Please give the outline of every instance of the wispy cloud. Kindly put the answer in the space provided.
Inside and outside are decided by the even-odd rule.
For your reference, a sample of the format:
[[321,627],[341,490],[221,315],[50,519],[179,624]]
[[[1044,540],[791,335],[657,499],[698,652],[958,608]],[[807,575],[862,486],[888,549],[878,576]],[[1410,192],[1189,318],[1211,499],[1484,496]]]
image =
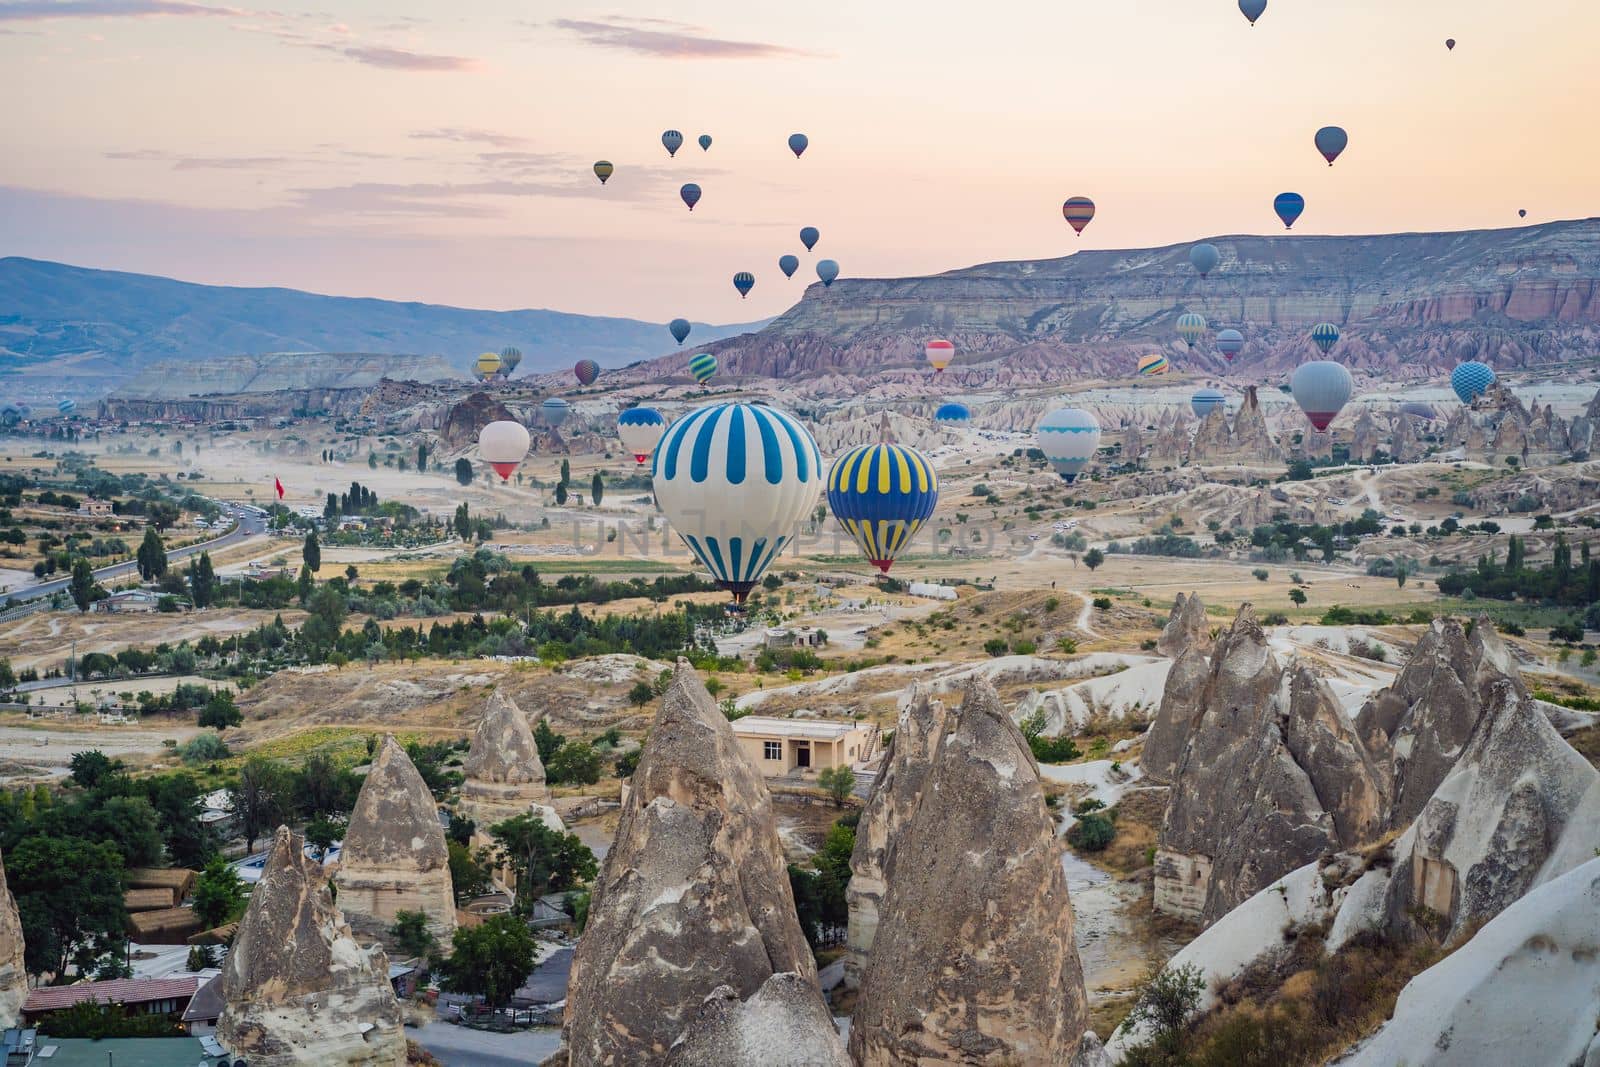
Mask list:
[[212,16],[235,17],[246,13],[238,9],[194,3],[186,0],[0,0],[0,21],[39,21],[56,19],[172,16]]
[[774,43],[732,40],[714,36],[705,28],[663,19],[603,16],[590,19],[559,19],[551,25],[574,34],[595,46],[627,51],[659,58],[684,59],[739,59],[801,57],[816,57],[817,53]]
[[278,156],[188,156],[157,150],[140,150],[116,151],[105,153],[105,158],[115,160],[170,163],[174,171],[250,169],[264,169],[286,165],[295,162],[288,157]]
[[465,144],[484,144],[500,149],[510,149],[527,143],[526,138],[473,128],[449,127],[429,130],[414,131],[409,136],[414,139],[446,141]]
[[424,53],[378,45],[348,45],[326,44],[319,47],[363,64],[390,70],[421,72],[474,72],[484,68],[482,61],[475,58]]

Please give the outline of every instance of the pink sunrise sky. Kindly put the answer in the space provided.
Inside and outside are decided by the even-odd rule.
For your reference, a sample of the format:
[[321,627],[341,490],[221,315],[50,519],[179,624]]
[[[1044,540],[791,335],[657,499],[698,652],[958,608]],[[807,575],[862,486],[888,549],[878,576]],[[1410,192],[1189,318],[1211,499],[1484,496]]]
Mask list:
[[[853,4],[569,2],[378,2],[343,0],[271,10],[198,0],[0,0],[0,84],[6,92],[9,151],[0,156],[0,252],[228,285],[264,285],[502,309],[544,307],[585,313],[734,322],[778,313],[798,299],[817,257],[837,258],[845,276],[915,276],[991,260],[1056,257],[1083,248],[1143,247],[1235,232],[1282,232],[1270,209],[1275,193],[1298,190],[1310,203],[1297,235],[1491,227],[1600,214],[1600,152],[1595,135],[1600,7],[1591,0],[1274,0],[1253,29],[1230,0],[1108,0],[1046,3],[885,0]],[[1332,170],[1314,153],[1312,133],[1326,123],[1346,126],[1352,146]],[[1100,214],[1079,241],[1060,217],[1063,198],[1093,196]],[[685,180],[706,191],[691,216],[676,195]],[[786,282],[775,263],[787,251],[802,256],[802,273]],[[740,269],[757,275],[755,291],[741,302],[730,282]],[[796,232],[809,223],[823,232],[814,256],[805,254]],[[671,126],[689,142],[670,160],[658,140]],[[603,189],[589,170],[602,157],[618,169]],[[811,137],[800,161],[784,145],[794,130]],[[708,154],[692,143],[703,132],[716,139]]]

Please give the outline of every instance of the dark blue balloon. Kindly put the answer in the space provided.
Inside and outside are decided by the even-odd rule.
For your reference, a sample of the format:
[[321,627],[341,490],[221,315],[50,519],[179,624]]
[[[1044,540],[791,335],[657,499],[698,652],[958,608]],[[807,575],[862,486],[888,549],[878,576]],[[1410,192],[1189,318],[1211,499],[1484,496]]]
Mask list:
[[788,254],[782,255],[778,262],[780,269],[787,278],[792,278],[801,263],[796,255]]
[[1291,229],[1295,222],[1305,210],[1306,203],[1304,197],[1297,193],[1291,192],[1279,193],[1274,202],[1274,210],[1287,229]]
[[801,229],[799,235],[801,240],[807,251],[811,251],[820,238],[820,232],[816,227],[806,226]]
[[798,159],[806,149],[808,145],[808,138],[803,133],[793,133],[788,139],[788,146]]

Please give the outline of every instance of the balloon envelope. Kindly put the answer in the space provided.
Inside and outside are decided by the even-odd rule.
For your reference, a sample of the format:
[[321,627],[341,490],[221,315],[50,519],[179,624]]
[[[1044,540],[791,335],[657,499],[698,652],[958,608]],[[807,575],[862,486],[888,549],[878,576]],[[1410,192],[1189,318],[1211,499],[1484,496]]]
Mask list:
[[1528,215],[1526,209],[1519,209],[1519,218],[1524,218]]
[[1226,396],[1216,389],[1202,389],[1193,394],[1191,398],[1191,407],[1197,417],[1203,420],[1213,412],[1225,409],[1226,405]]
[[801,263],[796,255],[786,254],[779,258],[778,264],[781,270],[787,278],[792,278]]
[[1072,227],[1079,236],[1095,215],[1095,206],[1093,201],[1086,197],[1072,197],[1065,201],[1062,209],[1064,218]]
[[662,144],[668,151],[670,156],[675,156],[676,152],[683,142],[683,135],[677,130],[670,129],[663,132],[661,139]]
[[1239,9],[1249,21],[1252,27],[1266,9],[1268,0],[1239,0]]
[[478,445],[479,454],[501,477],[503,481],[508,479],[528,453],[531,442],[527,429],[518,422],[502,420],[489,423],[479,432]]
[[935,417],[936,421],[943,423],[964,424],[970,421],[971,415],[967,406],[956,402],[949,402],[942,405],[936,410]]
[[551,397],[543,401],[540,407],[541,417],[546,424],[552,427],[557,427],[565,421],[570,413],[570,406],[566,400],[558,397]]
[[603,185],[614,172],[613,164],[608,161],[602,160],[595,162],[593,167],[594,173]]
[[1165,355],[1159,354],[1151,354],[1139,358],[1136,365],[1136,374],[1140,376],[1152,376],[1170,373],[1171,366]]
[[1332,167],[1334,162],[1342,153],[1348,145],[1348,136],[1345,130],[1336,126],[1329,126],[1319,129],[1315,135],[1314,141],[1317,149]]
[[1342,364],[1325,360],[1305,363],[1296,370],[1291,380],[1291,390],[1294,398],[1316,430],[1325,431],[1348,401],[1352,393],[1353,383],[1350,374]]
[[805,226],[799,232],[799,236],[802,243],[807,251],[811,251],[820,238],[820,232],[816,227],[810,226]]
[[59,413],[63,415],[69,415],[75,412],[77,406],[75,400],[68,398],[63,398],[58,403],[57,408]]
[[1305,208],[1305,198],[1298,193],[1290,192],[1279,193],[1274,202],[1274,210],[1287,229],[1291,229],[1296,220],[1301,216]]
[[700,187],[694,183],[685,183],[680,190],[680,196],[691,212],[701,198],[702,193]]
[[668,324],[669,331],[677,343],[681,344],[691,331],[691,324],[685,318],[676,318]]
[[1219,251],[1215,246],[1208,243],[1203,243],[1192,247],[1190,254],[1190,261],[1192,265],[1200,274],[1203,279],[1220,263],[1221,256]]
[[513,346],[506,346],[499,354],[504,371],[509,376],[521,362],[522,356],[521,350]]
[[696,382],[703,385],[716,374],[719,366],[716,356],[709,353],[699,353],[691,358],[688,365],[689,372]]
[[788,141],[788,146],[797,158],[801,156],[808,146],[809,142],[807,136],[801,133],[794,133],[789,136]]
[[597,379],[600,373],[600,368],[597,362],[591,359],[585,359],[577,362],[574,367],[574,374],[579,383],[584,386],[592,385]]
[[1495,372],[1487,365],[1479,361],[1469,361],[1458,365],[1451,373],[1451,387],[1463,404],[1469,404],[1486,393],[1497,380]]
[[755,283],[754,275],[750,272],[738,272],[733,277],[733,285],[740,294],[741,298],[745,298],[752,289]]
[[823,486],[820,454],[810,433],[791,415],[763,405],[730,403],[701,406],[671,426],[655,450],[652,470],[655,495],[661,509],[680,538],[721,587],[742,603],[793,535],[796,525],[813,510]]
[[1098,449],[1101,436],[1100,424],[1092,413],[1079,408],[1066,408],[1053,411],[1045,416],[1036,427],[1036,438],[1039,446],[1054,470],[1068,483],[1073,482],[1092,459]]
[[1229,328],[1219,331],[1216,337],[1216,346],[1230,363],[1243,348],[1246,341],[1241,332],[1235,329]]
[[886,575],[896,557],[911,541],[936,508],[939,482],[932,463],[918,450],[895,444],[877,444],[856,447],[836,461],[829,477],[827,495],[829,510],[871,563]]
[[1455,39],[1451,38],[1445,41],[1447,49],[1453,51],[1456,44]]
[[839,272],[839,265],[833,259],[825,259],[817,262],[816,269],[818,277],[823,283],[825,287],[829,287],[838,276]]
[[1191,349],[1202,339],[1208,328],[1207,320],[1200,314],[1191,312],[1179,316],[1176,326],[1176,331]]
[[698,143],[703,151],[708,151],[713,142],[711,136],[706,134],[703,134],[698,137]]
[[640,465],[647,461],[666,430],[667,422],[660,412],[650,407],[641,406],[622,411],[618,417],[618,435],[623,445]]
[[1341,337],[1341,333],[1337,325],[1330,323],[1319,323],[1313,327],[1310,336],[1323,355],[1327,355]]
[[953,360],[955,352],[955,347],[952,342],[942,339],[937,339],[928,341],[925,347],[925,358],[937,373],[943,372]]
[[503,365],[501,358],[498,354],[491,352],[486,352],[479,355],[475,361],[474,368],[476,375],[481,379],[485,379],[499,372]]
[[1421,402],[1408,402],[1401,405],[1400,410],[1403,414],[1411,415],[1426,420],[1431,421],[1437,418],[1438,414],[1432,405]]

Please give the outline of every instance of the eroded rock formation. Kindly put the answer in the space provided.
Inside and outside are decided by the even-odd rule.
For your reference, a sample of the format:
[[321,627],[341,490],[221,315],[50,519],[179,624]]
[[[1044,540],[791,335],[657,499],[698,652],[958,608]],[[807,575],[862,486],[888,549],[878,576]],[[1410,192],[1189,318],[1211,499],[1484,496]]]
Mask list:
[[1209,652],[1211,644],[1211,628],[1204,605],[1197,594],[1186,595],[1180,592],[1177,596],[1167,622],[1157,642],[1157,649],[1163,655],[1176,658],[1187,648],[1196,648],[1203,652]]
[[0,1030],[17,1025],[22,1005],[28,995],[28,981],[24,957],[25,947],[21,922],[16,903],[7,884],[3,858],[0,858]]
[[247,1059],[255,1067],[328,1067],[398,1067],[406,1062],[406,1044],[399,1007],[387,978],[388,959],[382,948],[363,949],[333,902],[320,864],[304,856],[302,839],[280,826],[222,971],[224,1007],[216,1029],[219,1040],[236,1056]]
[[463,449],[476,442],[479,431],[491,422],[503,420],[514,420],[515,416],[504,404],[486,392],[474,391],[450,406],[443,417],[438,428],[438,435],[446,450],[451,452]]
[[622,811],[617,835],[596,882],[587,926],[573,963],[564,1025],[572,1067],[660,1062],[713,992],[725,985],[740,999],[752,997],[774,974],[791,972],[814,984],[815,962],[799,926],[767,789],[739,748],[731,728],[689,663],[681,660],[651,731]]
[[886,861],[887,889],[851,1029],[849,1049],[858,1067],[884,1067],[911,1063],[1052,1064],[1070,1061],[1084,1032],[1085,994],[1073,937],[1073,917],[1052,821],[1044,804],[1036,765],[1021,734],[989,684],[973,680],[936,749],[916,809],[892,842]]
[[387,941],[399,911],[423,912],[428,918],[428,927],[441,948],[447,950],[457,923],[446,842],[436,803],[428,787],[393,735],[385,738],[352,810],[336,877],[340,905],[351,926],[361,937]]
[[495,823],[529,811],[535,805],[542,805],[549,795],[544,767],[528,721],[514,700],[497,688],[491,695],[474,734],[463,766],[464,780],[460,790],[461,808],[484,831]]
[[710,994],[666,1058],[666,1067],[851,1067],[829,1011],[814,981],[788,972],[769,977],[749,999],[742,1001],[732,986],[720,986]]

